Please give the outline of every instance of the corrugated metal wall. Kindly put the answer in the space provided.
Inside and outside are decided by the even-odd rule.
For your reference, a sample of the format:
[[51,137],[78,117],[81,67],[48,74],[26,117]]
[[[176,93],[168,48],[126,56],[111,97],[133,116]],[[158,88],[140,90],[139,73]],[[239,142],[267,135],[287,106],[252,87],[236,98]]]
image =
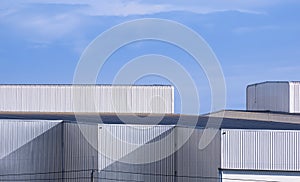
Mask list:
[[[200,181],[215,182],[220,182],[219,176],[220,160],[221,160],[220,155],[220,132],[218,132],[212,141],[207,147],[202,150],[199,147],[200,137],[201,139],[204,129],[196,129],[192,131],[194,129],[188,128],[176,127],[177,131],[177,140],[181,140],[182,136],[187,135],[184,133],[188,133],[192,132],[192,134],[188,141],[176,152],[177,164],[176,168],[177,172],[177,181],[182,182],[196,182]],[[207,131],[213,131],[212,129]]]
[[175,161],[174,154],[162,160],[155,161],[148,163],[140,163],[140,160],[155,158],[155,157],[167,151],[167,149],[173,149],[175,143],[173,134],[167,143],[156,143],[148,149],[146,145],[150,144],[163,138],[167,135],[171,134],[175,126],[154,126],[132,125],[99,125],[99,138],[98,142],[100,151],[98,161],[99,170],[98,179],[112,179],[115,181],[125,180],[130,181],[174,181],[175,177],[174,176]]
[[270,170],[293,171],[300,171],[300,131],[289,131],[267,130],[227,130],[223,129],[221,137],[221,168],[226,169],[234,169],[257,170]]
[[63,161],[64,181],[90,182],[90,179],[92,170],[96,170],[98,165],[97,161],[98,155],[97,148],[97,144],[98,136],[97,138],[98,131],[97,124],[80,124],[80,129],[78,124],[74,123],[69,123],[65,122],[63,125],[63,153],[64,153],[63,157]]
[[[187,132],[188,128],[177,127],[170,125],[157,125],[153,126],[147,125],[95,124],[84,123],[79,126],[75,123],[68,122],[39,120],[40,121],[14,120],[0,120],[0,180],[28,180],[43,181],[47,180],[64,181],[91,181],[91,173],[94,169],[94,181],[158,181],[162,182],[169,181],[217,181],[218,175],[218,169],[220,165],[220,133],[206,149],[200,150],[197,146],[204,130],[198,129],[194,130],[192,135],[187,142],[176,152],[175,151],[178,143]],[[172,151],[171,155],[156,161],[150,160],[145,163],[138,163],[145,159],[156,159],[160,155],[166,153],[166,151]],[[117,158],[112,158],[104,153],[98,153],[97,149],[101,150],[106,149]],[[114,138],[122,141],[121,143],[115,142],[105,131],[110,133]],[[159,143],[155,143],[165,138],[169,136],[169,140]],[[128,147],[128,143],[133,145],[133,148]],[[91,143],[86,140],[88,138]]]
[[62,176],[61,169],[62,156],[61,137],[62,125],[60,121],[28,120],[0,120],[0,181],[32,181],[30,180],[38,181],[43,181],[49,179],[56,179],[56,181],[61,181]]
[[130,113],[174,113],[174,88],[171,86],[121,86],[99,85],[78,85],[74,86],[70,85],[0,85],[0,111],[9,111],[16,112],[20,111],[43,112],[107,112]]
[[284,112],[288,112],[290,111],[289,106],[290,106],[289,89],[289,82],[266,82],[264,83],[256,84],[248,86],[247,89],[247,110],[265,110]]

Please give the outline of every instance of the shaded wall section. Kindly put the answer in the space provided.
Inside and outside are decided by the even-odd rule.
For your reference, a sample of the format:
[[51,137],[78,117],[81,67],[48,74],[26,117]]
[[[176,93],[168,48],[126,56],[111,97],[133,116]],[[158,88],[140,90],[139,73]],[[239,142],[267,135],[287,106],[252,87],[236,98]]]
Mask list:
[[62,125],[61,121],[30,120],[0,120],[0,180],[4,181],[8,180],[13,181],[23,180],[25,181],[54,179],[61,182],[62,176],[62,148],[61,144],[62,132]]
[[[219,169],[220,167],[220,131],[218,131],[214,138],[209,144],[209,145],[202,150],[199,147],[199,141],[203,134],[204,130],[202,129],[193,129],[189,128],[177,127],[177,141],[182,140],[182,137],[186,135],[186,133],[191,133],[191,135],[187,142],[175,153],[177,159],[176,166],[177,176],[177,181],[184,182],[195,182],[199,181],[218,182],[220,181]],[[208,132],[215,132],[212,130],[208,130]]]

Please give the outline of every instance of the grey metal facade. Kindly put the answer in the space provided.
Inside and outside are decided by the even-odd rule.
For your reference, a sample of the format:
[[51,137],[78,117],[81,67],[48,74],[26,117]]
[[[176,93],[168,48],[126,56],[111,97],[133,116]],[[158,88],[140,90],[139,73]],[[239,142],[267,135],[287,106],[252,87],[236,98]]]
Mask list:
[[[98,165],[97,161],[98,155],[98,151],[92,146],[97,145],[98,136],[97,128],[97,124],[81,124],[79,129],[78,124],[65,122],[63,124],[63,135],[62,139],[63,151],[63,175],[64,181],[69,181],[88,182],[92,181],[90,179],[92,170],[96,170]],[[81,129],[84,131],[85,136],[82,134]],[[86,141],[88,137],[89,141]]]
[[[177,115],[169,115],[162,119],[162,123],[155,125],[156,118],[149,117],[147,125],[143,120],[134,120],[133,116],[126,115],[128,120],[132,120],[131,124],[123,124],[113,115],[102,116],[104,124],[95,121],[96,117],[89,115],[82,116],[82,123],[76,124],[74,116],[67,115],[44,115],[38,114],[32,115],[24,114],[14,115],[0,114],[0,181],[26,180],[45,181],[51,179],[57,181],[91,181],[92,173],[95,181],[188,181],[192,182],[203,181],[216,182],[220,180],[220,174],[225,170],[238,171],[236,170],[252,171],[299,171],[300,166],[299,143],[300,139],[299,124],[287,122],[258,121],[245,119],[233,119],[225,118],[221,126],[211,143],[204,149],[199,149],[199,142],[203,134],[206,117],[200,117],[196,128],[189,126],[189,121],[193,121],[195,117],[184,117],[186,125],[176,125]],[[161,159],[143,163],[137,163],[143,159],[154,159],[167,151],[174,152]],[[180,142],[184,140],[187,133],[191,133],[187,141],[179,147]],[[280,116],[276,119],[294,117],[298,119],[298,115],[289,115],[289,117]],[[164,140],[167,136],[171,137],[167,142],[155,143]],[[207,131],[214,131],[218,128],[211,128]],[[129,149],[127,144],[131,144],[134,146]],[[115,142],[117,138],[121,143]],[[231,113],[232,117],[237,115]],[[108,133],[114,137],[109,137]]]
[[[219,133],[215,140],[204,150],[200,150],[197,144],[202,134],[202,130],[198,129],[193,131],[192,135],[187,142],[175,153],[176,145],[181,136],[190,128],[175,127],[174,125],[142,125],[98,124],[92,123],[78,124],[70,122],[39,120],[30,121],[22,120],[1,120],[0,124],[1,136],[1,151],[0,180],[38,180],[43,181],[53,179],[56,181],[90,181],[91,173],[94,169],[94,181],[105,181],[199,181],[201,176],[212,176],[217,177],[219,171],[214,167],[219,164],[219,159],[210,153],[213,149],[216,153],[219,149],[218,139]],[[174,153],[156,161],[145,163],[137,163],[140,158],[154,158],[171,148]],[[113,159],[109,156],[106,156],[94,148],[96,146],[101,151],[100,146],[111,149],[111,152],[119,153],[120,159]],[[155,144],[150,149],[146,147],[147,145],[163,139],[170,134],[171,136],[167,143]],[[120,145],[112,140],[107,134],[101,135],[104,130],[111,132],[112,136],[120,140],[125,143]],[[126,150],[127,142],[136,146],[130,150]],[[214,178],[208,181],[216,181]],[[202,160],[205,156],[206,160]]]
[[81,112],[124,113],[174,113],[174,88],[171,86],[161,86],[157,85],[153,86],[140,86],[136,85],[132,86],[120,85],[0,85],[0,111],[19,112]]
[[[217,133],[211,143],[206,147],[202,151],[199,147],[199,141],[203,134],[204,129],[196,129],[192,131],[192,134],[188,140],[176,153],[177,162],[176,166],[177,174],[177,181],[184,182],[196,182],[200,181],[215,182],[220,182],[219,176],[220,160],[221,160],[220,151],[220,132]],[[184,134],[189,131],[186,130],[192,130],[191,128],[177,127],[177,136],[179,141]]]
[[80,124],[69,122],[42,120],[0,120],[0,153],[1,157],[0,162],[0,181],[29,181],[33,180],[38,181],[91,181],[91,173],[94,169],[94,181],[174,181],[174,165],[175,159],[172,155],[164,159],[144,164],[135,164],[123,162],[120,160],[113,160],[98,153],[97,148],[98,145],[107,145],[107,147],[114,144],[110,138],[102,138],[98,131],[109,130],[116,137],[127,142],[137,144],[137,147],[129,153],[122,153],[126,143],[122,146],[113,146],[113,152],[118,152],[122,154],[122,157],[128,157],[134,163],[136,156],[145,157],[165,151],[167,147],[174,147],[174,142],[169,143],[169,145],[159,145],[151,151],[147,151],[143,150],[143,146],[164,137],[175,126],[153,126],[133,125],[129,126],[125,125],[110,125],[90,123]]
[[252,110],[256,111],[260,110],[267,111],[265,110],[284,112],[290,112],[289,83],[290,82],[266,82],[264,83],[254,84],[247,87],[247,110]]
[[272,111],[292,113],[300,113],[300,82],[263,82],[265,83],[260,83],[247,86],[247,110],[252,110],[256,111],[260,110],[265,111],[269,110]]

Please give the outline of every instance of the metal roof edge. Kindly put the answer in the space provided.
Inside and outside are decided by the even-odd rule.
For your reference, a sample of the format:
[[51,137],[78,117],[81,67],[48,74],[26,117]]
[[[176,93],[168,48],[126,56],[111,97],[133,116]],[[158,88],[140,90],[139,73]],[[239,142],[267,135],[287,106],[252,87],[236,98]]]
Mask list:
[[260,82],[247,85],[247,88],[252,86],[265,84],[270,83],[289,83],[294,81],[263,81],[265,82]]
[[151,84],[147,85],[148,84],[144,84],[138,85],[140,84],[135,85],[125,84],[0,84],[0,86],[130,86],[134,87],[137,86],[135,87],[142,86],[149,86],[149,87],[154,86],[171,87],[175,87],[172,85],[155,84]]
[[[271,111],[257,111],[237,110],[225,110],[223,111],[218,111],[220,112],[224,112],[224,116],[223,118],[233,119],[244,120],[266,121],[273,122],[277,122],[293,124],[300,124],[300,114],[298,113],[275,112]],[[204,116],[211,117],[216,117],[218,113],[212,113],[210,114]]]

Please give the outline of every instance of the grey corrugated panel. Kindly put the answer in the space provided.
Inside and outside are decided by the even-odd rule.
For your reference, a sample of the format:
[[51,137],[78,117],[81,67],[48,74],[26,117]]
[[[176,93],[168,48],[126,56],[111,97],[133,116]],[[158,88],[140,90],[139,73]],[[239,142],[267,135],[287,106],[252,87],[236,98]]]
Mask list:
[[237,130],[223,129],[221,137],[221,154],[222,158],[221,167],[225,169],[238,169],[261,170],[270,170],[293,171],[300,171],[300,131],[289,131],[257,130]]
[[[49,173],[47,172],[62,171],[61,164],[62,159],[61,136],[62,126],[61,121],[33,120],[0,120],[0,180],[4,181],[7,180],[18,180],[57,179],[57,182],[62,177],[62,173]],[[33,173],[30,175],[20,175],[24,173]],[[45,173],[43,174],[37,175],[37,173]],[[16,174],[14,175],[6,175],[8,174]]]
[[247,89],[247,110],[266,110],[275,111],[286,112],[290,112],[290,98],[289,94],[290,90],[289,86],[289,82],[266,82],[264,83],[256,84],[248,86]]
[[[188,140],[176,153],[177,159],[177,176],[187,176],[185,177],[178,177],[177,181],[182,182],[187,182],[185,181],[193,182],[202,181],[215,182],[219,182],[219,172],[218,170],[220,166],[220,132],[218,131],[214,138],[209,144],[209,145],[202,150],[199,147],[199,143],[204,131],[203,129],[197,129],[193,130],[189,128],[176,127],[177,131],[177,136],[179,139],[187,133],[192,133],[191,137]],[[215,132],[210,129],[206,132]],[[192,175],[195,178],[191,178]]]
[[[109,85],[0,85],[0,111],[27,112],[89,112],[107,112],[111,113],[115,112],[122,113],[174,113],[174,90],[172,86],[126,86],[119,85],[115,86]],[[158,100],[164,100],[163,104]]]
[[[76,172],[65,172],[64,175],[65,181],[90,181],[89,177],[90,177],[92,169],[97,169],[98,164],[97,163],[98,154],[97,151],[97,142],[98,138],[97,135],[98,133],[97,124],[92,124],[80,125],[80,127],[74,123],[63,123],[63,135],[64,167],[63,166],[64,171],[78,171]],[[82,179],[83,176],[86,179]],[[89,144],[88,140],[91,142]]]
[[[99,151],[100,151],[98,160],[99,170],[99,177],[104,178],[128,180],[145,181],[174,181],[174,158],[174,154],[168,157],[160,160],[149,163],[141,164],[136,164],[140,158],[149,158],[161,154],[170,148],[174,148],[175,141],[172,134],[168,143],[156,143],[148,150],[147,145],[163,138],[172,132],[175,126],[154,126],[132,125],[109,125],[101,124],[99,130]],[[106,154],[113,154],[120,157],[112,158]],[[109,148],[109,153],[102,152],[102,149],[106,149]],[[134,144],[134,148],[129,148],[127,144]],[[116,139],[122,142],[116,143],[115,139]],[[106,133],[108,132],[112,135],[110,136]]]

